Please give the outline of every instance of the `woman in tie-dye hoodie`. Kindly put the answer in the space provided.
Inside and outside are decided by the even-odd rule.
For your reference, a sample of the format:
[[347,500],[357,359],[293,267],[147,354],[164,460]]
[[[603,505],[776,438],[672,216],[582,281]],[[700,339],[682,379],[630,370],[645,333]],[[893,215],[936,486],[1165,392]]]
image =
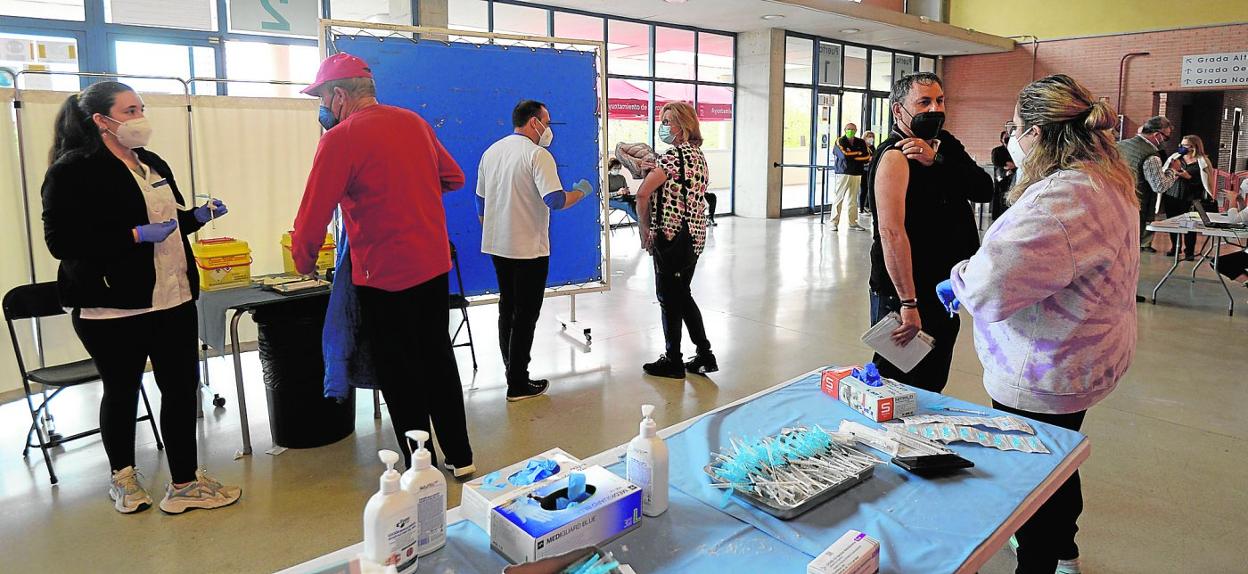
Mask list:
[[[1113,109],[1066,75],[1053,75],[1032,83],[1020,92],[1008,148],[1022,174],[1010,194],[1013,206],[988,230],[977,253],[951,270],[951,291],[974,318],[975,345],[984,368],[984,384],[996,407],[1078,431],[1088,409],[1113,391],[1133,358],[1136,342],[1135,297],[1139,267],[1138,208],[1133,177],[1118,153],[1110,130],[1117,120]],[[1020,572],[1078,572],[1078,549],[1074,541],[1082,501],[1079,478],[1076,472],[1016,534]]]

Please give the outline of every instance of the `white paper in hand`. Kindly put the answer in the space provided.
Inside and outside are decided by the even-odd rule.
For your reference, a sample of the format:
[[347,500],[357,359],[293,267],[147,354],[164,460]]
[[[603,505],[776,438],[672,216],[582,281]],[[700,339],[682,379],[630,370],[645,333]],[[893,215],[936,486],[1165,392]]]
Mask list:
[[901,327],[902,323],[898,314],[894,312],[887,315],[863,334],[860,340],[902,371],[908,373],[933,349],[933,338],[928,334],[921,331],[906,346],[899,346],[893,341],[891,336],[892,332]]

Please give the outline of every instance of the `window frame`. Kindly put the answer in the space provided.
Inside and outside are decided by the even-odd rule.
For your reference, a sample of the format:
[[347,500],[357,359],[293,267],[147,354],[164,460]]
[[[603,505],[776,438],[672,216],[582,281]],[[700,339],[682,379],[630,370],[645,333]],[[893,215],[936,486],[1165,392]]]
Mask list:
[[[862,125],[871,120],[874,103],[878,97],[888,98],[889,91],[871,89],[873,52],[888,52],[893,56],[889,58],[890,74],[897,54],[914,57],[914,69],[919,71],[922,59],[932,60],[934,65],[939,61],[938,57],[915,52],[842,40],[828,37],[785,30],[785,38],[796,38],[811,40],[811,73],[808,83],[784,81],[783,88],[800,88],[810,90],[811,96],[808,107],[812,118],[817,117],[818,97],[820,93],[837,94],[837,112],[839,120],[843,123],[844,101],[843,95],[847,93],[863,93],[862,118],[855,118],[855,123]],[[821,43],[841,44],[841,81],[839,86],[827,86],[818,84],[818,50]],[[844,86],[845,61],[848,46],[866,50],[865,88],[848,88]],[[812,176],[808,178],[809,194],[809,207],[782,210],[781,217],[810,215],[816,212],[816,196],[814,168],[810,168]],[[817,122],[812,121],[810,132],[811,148],[808,161],[813,166],[816,162],[817,147],[816,142]],[[881,134],[877,134],[877,140],[882,140]],[[782,101],[782,107],[788,103]]]

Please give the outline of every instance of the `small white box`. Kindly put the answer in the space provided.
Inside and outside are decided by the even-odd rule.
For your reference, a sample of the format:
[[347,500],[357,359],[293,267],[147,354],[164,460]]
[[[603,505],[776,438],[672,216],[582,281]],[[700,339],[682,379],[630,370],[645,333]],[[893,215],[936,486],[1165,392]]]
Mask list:
[[[488,534],[490,533],[490,515],[492,509],[527,493],[537,487],[560,479],[572,471],[582,469],[586,466],[577,458],[558,448],[554,448],[538,455],[504,468],[498,471],[501,481],[505,486],[501,489],[484,486],[487,475],[464,483],[461,498],[461,515],[474,523]],[[530,461],[538,459],[553,459],[559,467],[555,474],[532,485],[514,486],[507,482],[508,477],[524,469]]]
[[879,542],[856,530],[850,530],[808,564],[807,574],[873,574],[879,571]]
[[568,476],[546,484],[491,510],[491,547],[514,563],[528,562],[562,554],[583,547],[600,545],[640,526],[642,493],[640,488],[600,466],[588,466],[584,470],[586,492],[591,495],[577,506],[556,511],[554,503],[557,498],[567,496]]

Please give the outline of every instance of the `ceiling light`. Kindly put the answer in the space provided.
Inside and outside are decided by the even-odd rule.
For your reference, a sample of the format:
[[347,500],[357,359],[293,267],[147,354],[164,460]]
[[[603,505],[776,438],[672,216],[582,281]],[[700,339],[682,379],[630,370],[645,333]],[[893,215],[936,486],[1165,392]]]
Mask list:
[[760,16],[762,20],[772,20],[781,19],[785,17],[784,15],[780,14],[768,14]]
[[841,29],[840,32],[843,33],[848,34],[852,34],[861,32],[861,29],[855,28],[847,28],[845,29]]

